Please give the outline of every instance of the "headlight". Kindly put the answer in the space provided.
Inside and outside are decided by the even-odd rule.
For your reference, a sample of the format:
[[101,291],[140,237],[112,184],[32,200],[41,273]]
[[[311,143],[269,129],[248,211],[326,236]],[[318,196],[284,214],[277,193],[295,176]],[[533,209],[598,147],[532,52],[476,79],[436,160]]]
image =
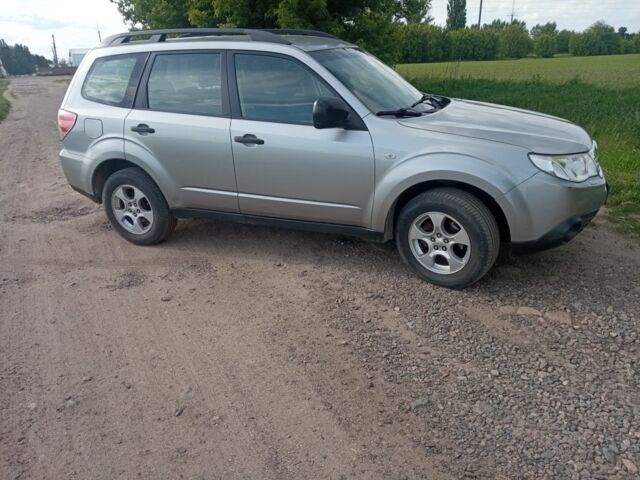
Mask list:
[[544,172],[562,179],[574,182],[581,182],[591,177],[598,175],[603,176],[597,160],[597,145],[594,141],[592,148],[589,152],[571,155],[547,155],[529,154],[529,158],[535,166]]

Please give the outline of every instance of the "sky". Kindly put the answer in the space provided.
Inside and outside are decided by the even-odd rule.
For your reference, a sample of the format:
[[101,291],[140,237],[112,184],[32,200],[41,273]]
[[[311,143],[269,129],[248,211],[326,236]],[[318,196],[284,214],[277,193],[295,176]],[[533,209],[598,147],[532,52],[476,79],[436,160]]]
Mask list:
[[[0,37],[10,44],[19,43],[26,44],[32,52],[51,58],[51,35],[55,34],[59,58],[67,58],[69,48],[90,48],[99,44],[97,28],[101,31],[102,37],[127,30],[115,5],[108,0],[2,0],[0,7]],[[497,18],[507,20],[513,11],[518,19],[526,21],[528,27],[549,21],[556,21],[560,29],[582,30],[598,20],[604,20],[615,27],[626,26],[630,32],[640,31],[640,0],[483,0],[482,23],[488,22]],[[445,25],[447,0],[432,0],[432,9],[430,13],[438,24]],[[480,0],[467,0],[467,25],[476,24]]]

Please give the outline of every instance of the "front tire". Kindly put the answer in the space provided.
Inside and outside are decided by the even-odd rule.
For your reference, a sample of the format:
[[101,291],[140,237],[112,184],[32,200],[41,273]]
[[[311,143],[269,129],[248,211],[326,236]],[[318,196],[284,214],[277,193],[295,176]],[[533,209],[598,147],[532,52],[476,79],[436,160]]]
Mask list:
[[424,280],[443,287],[458,289],[467,287],[481,279],[494,265],[500,250],[500,236],[498,227],[494,217],[485,205],[476,197],[465,191],[453,188],[437,188],[420,194],[407,203],[398,216],[395,232],[396,245],[403,260]]
[[106,215],[114,229],[127,240],[138,245],[151,245],[160,243],[169,237],[178,222],[170,210],[165,199],[160,190],[150,177],[137,168],[127,168],[116,172],[107,179],[103,188],[102,197]]

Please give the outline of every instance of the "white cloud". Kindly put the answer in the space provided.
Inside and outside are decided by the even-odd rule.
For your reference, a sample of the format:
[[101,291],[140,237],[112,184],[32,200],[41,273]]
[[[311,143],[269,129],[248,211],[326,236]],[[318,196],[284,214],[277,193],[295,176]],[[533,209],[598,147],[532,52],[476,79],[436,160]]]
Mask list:
[[69,48],[90,48],[99,44],[97,30],[98,26],[103,37],[127,30],[115,5],[106,0],[3,0],[0,9],[0,37],[10,44],[19,43],[27,45],[32,52],[51,58],[51,34],[55,35],[59,58],[67,58]]
[[[25,43],[32,52],[51,57],[51,35],[55,33],[59,56],[66,59],[70,48],[94,47],[98,44],[97,26],[99,26],[103,37],[127,30],[115,5],[108,0],[2,0],[0,11],[0,38],[4,38],[8,43]],[[598,20],[604,20],[616,27],[625,26],[632,32],[640,31],[640,0],[515,0],[514,12],[518,19],[526,21],[528,26],[555,20],[560,28],[581,30]],[[509,18],[514,0],[483,0],[483,23],[499,18],[505,20]],[[438,24],[445,25],[447,0],[433,0],[431,13]],[[476,24],[480,0],[467,0],[467,15],[468,25]]]

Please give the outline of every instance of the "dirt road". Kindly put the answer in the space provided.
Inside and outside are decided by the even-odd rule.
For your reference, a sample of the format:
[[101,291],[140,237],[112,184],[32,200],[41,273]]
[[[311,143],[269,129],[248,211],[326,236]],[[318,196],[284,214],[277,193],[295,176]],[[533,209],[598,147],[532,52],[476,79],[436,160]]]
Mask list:
[[51,78],[15,78],[10,88],[11,112],[0,128],[0,479],[366,479],[637,478],[640,465],[640,251],[600,219],[569,246],[534,256],[513,259],[495,269],[482,283],[461,293],[423,284],[403,267],[393,247],[331,236],[196,220],[181,222],[171,240],[159,247],[143,248],[126,243],[110,229],[100,208],[68,188],[57,161],[56,113],[66,85]]

